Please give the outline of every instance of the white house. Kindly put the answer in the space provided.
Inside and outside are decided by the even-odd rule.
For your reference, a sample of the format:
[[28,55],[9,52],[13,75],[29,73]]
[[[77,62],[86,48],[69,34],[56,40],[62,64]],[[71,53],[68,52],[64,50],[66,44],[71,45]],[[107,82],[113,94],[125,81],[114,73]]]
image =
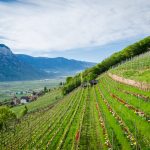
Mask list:
[[27,102],[27,100],[25,99],[21,99],[21,104],[26,104]]

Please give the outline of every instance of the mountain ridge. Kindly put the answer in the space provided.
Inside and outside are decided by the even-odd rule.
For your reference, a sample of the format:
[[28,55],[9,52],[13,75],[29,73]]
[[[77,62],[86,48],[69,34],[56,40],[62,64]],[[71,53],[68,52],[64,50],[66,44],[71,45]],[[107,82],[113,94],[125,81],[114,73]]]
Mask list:
[[74,70],[79,71],[77,70],[82,70],[91,66],[95,64],[96,63],[87,62],[83,61],[79,61],[72,59],[67,59],[63,57],[50,58],[46,57],[47,58],[43,57],[34,57],[22,54],[18,54],[16,55],[19,59],[19,60],[23,61],[23,62],[32,64],[33,67],[38,68],[41,70],[58,71],[66,71],[70,70],[69,71],[73,70],[74,72]]
[[67,59],[63,57],[50,58],[46,57],[35,57],[24,54],[14,54],[9,47],[4,44],[0,44],[0,81],[8,81],[27,80],[42,79],[49,78],[53,78],[63,76],[72,75],[79,71],[83,70],[94,65],[96,64],[94,63],[86,62],[82,61],[79,61],[71,59]]

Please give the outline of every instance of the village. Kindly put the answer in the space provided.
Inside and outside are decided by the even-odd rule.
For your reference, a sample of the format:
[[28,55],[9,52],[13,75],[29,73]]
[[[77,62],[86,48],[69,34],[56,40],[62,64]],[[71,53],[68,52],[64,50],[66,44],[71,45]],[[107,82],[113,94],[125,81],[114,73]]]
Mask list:
[[[38,98],[38,97],[42,96],[51,90],[52,89],[47,89],[47,87],[46,88],[45,86],[43,90],[33,91],[30,90],[30,92],[26,92],[28,93],[22,91],[20,92],[16,92],[12,98],[10,98],[10,100],[3,103],[2,105],[7,105],[13,107],[18,105],[22,105],[30,102],[36,101]],[[19,96],[22,95],[21,97]]]
[[[14,106],[21,105],[35,101],[39,98],[38,97],[42,96],[46,93],[50,91],[52,89],[47,89],[47,87],[44,87],[44,89],[39,91],[34,91],[30,90],[30,92],[26,93],[28,92],[22,92],[24,91],[18,92],[16,92],[15,96],[12,98],[11,99],[8,103],[7,101],[7,105],[9,105],[13,107]],[[90,85],[92,86],[97,84],[98,82],[98,80],[91,80],[88,84],[88,82],[81,83],[83,84],[81,86],[85,88]],[[22,94],[20,95],[25,94],[25,96],[18,97],[16,96]]]

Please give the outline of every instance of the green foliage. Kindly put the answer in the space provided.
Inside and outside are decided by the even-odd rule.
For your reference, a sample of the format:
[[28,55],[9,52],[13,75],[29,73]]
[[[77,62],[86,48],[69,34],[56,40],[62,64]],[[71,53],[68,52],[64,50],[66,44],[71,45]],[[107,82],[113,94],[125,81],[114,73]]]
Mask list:
[[24,108],[21,112],[20,118],[21,117],[22,117],[26,115],[28,111],[28,109],[26,105],[25,106]]
[[68,81],[68,77],[66,83],[63,88],[62,91],[63,95],[66,95],[67,94],[77,87],[81,85],[81,74],[77,74],[74,78],[71,77],[70,76]]
[[72,77],[67,77],[66,80],[67,84],[68,83],[72,80]]
[[62,82],[60,82],[59,85],[62,86],[65,84]]
[[[37,100],[26,104],[27,108],[28,108],[28,112],[31,112],[36,111],[43,108],[48,106],[52,104],[53,103],[54,103],[60,99],[62,97],[61,92],[59,89],[55,89],[57,90],[52,90],[44,95],[38,98]],[[17,116],[19,119],[22,115],[22,111],[26,108],[24,108],[24,105],[20,105],[20,106],[13,107],[12,110]],[[57,100],[55,98],[57,95]]]
[[47,93],[48,91],[47,87],[44,87],[44,93]]
[[115,74],[121,76],[128,79],[134,79],[132,80],[148,83],[150,83],[150,77],[149,79],[150,75],[150,52],[147,52],[143,54],[133,58],[133,59],[130,60],[132,61],[127,61],[127,62],[114,68],[109,71],[113,74]]
[[[99,77],[99,83],[95,86],[90,87],[86,88],[79,88],[75,90],[66,96],[51,107],[47,107],[33,113],[30,113],[21,119],[19,121],[14,127],[14,132],[10,130],[7,132],[2,132],[2,136],[0,136],[0,145],[1,149],[9,149],[7,148],[16,149],[65,149],[69,150],[80,149],[101,149],[105,150],[112,149],[132,150],[137,149],[148,149],[150,141],[149,133],[150,129],[149,123],[147,122],[145,117],[140,116],[128,107],[113,97],[112,98],[111,93],[115,94],[126,102],[130,105],[140,110],[145,113],[149,113],[149,108],[148,102],[143,99],[130,94],[125,92],[130,92],[135,93],[138,95],[146,96],[150,96],[149,91],[142,91],[134,87],[116,82],[110,78],[107,74],[104,74]],[[28,104],[27,106],[29,110],[30,109]]]
[[9,108],[5,106],[1,106],[0,109],[0,130],[5,129],[7,129],[8,125],[10,124],[12,120],[16,119],[16,116]]
[[[104,60],[100,63],[93,67],[86,70],[82,73],[82,82],[89,81],[96,78],[99,75],[110,69],[111,67],[116,65],[120,63],[133,57],[146,52],[150,50],[150,35],[142,40],[127,47],[121,51],[116,53],[115,53],[109,57]],[[67,78],[65,86],[63,88],[63,94],[67,94],[68,93],[77,87],[81,85],[81,74],[79,74],[74,77],[71,77]]]
[[[58,86],[61,81],[63,81],[63,79],[50,79],[48,80],[38,80],[26,81],[22,81],[6,82],[0,82],[0,102],[7,102],[5,101],[10,102],[12,97],[13,97],[16,92],[27,91],[31,92],[33,89],[33,91],[42,90],[45,86],[49,89],[51,89],[55,87],[59,87]],[[27,96],[30,94],[26,93],[27,94],[23,93],[25,94],[20,95],[22,94],[17,94],[18,99],[19,98],[23,96]],[[7,86],[7,90],[6,92],[6,88]],[[12,93],[12,95],[9,94]],[[30,90],[31,88],[32,90]],[[5,100],[6,98],[6,101]]]

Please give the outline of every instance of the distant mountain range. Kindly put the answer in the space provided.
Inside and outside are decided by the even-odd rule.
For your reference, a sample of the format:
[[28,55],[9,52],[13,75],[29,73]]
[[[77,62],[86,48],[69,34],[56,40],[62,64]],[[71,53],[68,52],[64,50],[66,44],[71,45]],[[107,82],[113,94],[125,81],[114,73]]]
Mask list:
[[42,79],[59,77],[63,76],[72,75],[80,71],[93,66],[95,63],[80,61],[75,60],[71,59],[67,59],[62,57],[53,58],[39,57],[34,57],[22,54],[13,54],[10,48],[3,44],[0,44],[0,81],[12,81],[27,80],[31,80]]

